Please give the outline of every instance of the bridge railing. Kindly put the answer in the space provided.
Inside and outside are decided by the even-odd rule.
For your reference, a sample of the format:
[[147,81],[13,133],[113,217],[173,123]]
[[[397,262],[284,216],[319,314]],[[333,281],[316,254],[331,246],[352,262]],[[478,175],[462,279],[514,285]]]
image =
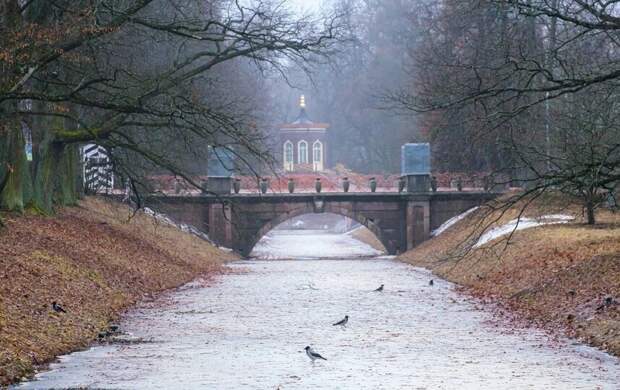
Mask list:
[[[349,176],[337,176],[326,174],[290,174],[286,175],[260,178],[252,176],[240,176],[230,179],[230,189],[225,191],[221,194],[283,194],[294,193],[298,194],[323,193],[392,193],[407,192],[405,180],[397,175],[366,175],[356,174]],[[480,175],[469,175],[471,176],[441,174],[440,176],[431,178],[429,191],[446,193],[447,192],[482,192],[486,191],[499,192],[507,189],[504,185],[502,188],[486,186],[484,178]],[[158,193],[174,196],[198,196],[202,194],[201,190],[193,187],[174,177],[158,176],[152,180]],[[200,177],[197,181],[208,187],[209,177]]]

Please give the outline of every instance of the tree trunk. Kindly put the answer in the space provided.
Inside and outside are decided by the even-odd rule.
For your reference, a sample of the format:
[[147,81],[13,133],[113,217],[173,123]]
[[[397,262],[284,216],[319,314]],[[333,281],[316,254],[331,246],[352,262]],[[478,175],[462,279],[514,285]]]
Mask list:
[[593,225],[596,223],[595,218],[595,207],[593,197],[593,195],[588,195],[587,199],[586,200],[587,222],[588,225]]
[[0,185],[0,207],[12,211],[23,211],[27,198],[27,192],[24,191],[24,183],[30,179],[29,170],[24,148],[24,140],[22,131],[15,122],[11,122],[5,129],[0,139],[5,144],[1,147],[4,149],[1,157],[2,171],[4,176]]
[[77,154],[77,147],[74,145],[66,145],[58,144],[47,141],[40,145],[39,152],[39,159],[34,184],[34,196],[33,203],[34,207],[48,213],[52,213],[54,205],[75,205],[78,198],[78,190],[76,181],[77,173],[79,169]]
[[62,206],[77,205],[78,193],[76,180],[78,169],[78,158],[76,145],[66,145],[59,150],[55,192],[55,203]]
[[[32,187],[29,207],[40,213],[52,213],[54,205],[74,205],[78,198],[78,173],[80,169],[77,152],[78,145],[68,145],[54,141],[55,132],[67,128],[65,121],[57,120],[37,120],[32,122],[33,130],[33,160],[30,179],[28,183]],[[51,127],[54,131],[48,131]]]

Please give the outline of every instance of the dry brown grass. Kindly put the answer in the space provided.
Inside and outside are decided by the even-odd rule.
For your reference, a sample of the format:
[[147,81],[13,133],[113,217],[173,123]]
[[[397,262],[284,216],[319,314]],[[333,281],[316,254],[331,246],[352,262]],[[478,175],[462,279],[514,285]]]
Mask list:
[[[571,213],[579,218],[574,223],[533,228],[516,232],[508,244],[502,240],[494,241],[476,250],[466,251],[463,242],[480,232],[474,232],[483,212],[475,213],[457,224],[437,238],[428,241],[399,257],[404,261],[431,269],[438,275],[467,287],[474,295],[491,296],[513,310],[529,323],[557,332],[562,331],[569,335],[577,337],[620,356],[620,305],[616,304],[597,310],[608,296],[620,301],[620,215],[605,211],[598,212],[600,225],[590,226],[583,224],[580,207],[563,198],[558,197],[534,203],[526,215],[536,216],[560,212]],[[519,209],[513,208],[496,223],[503,223],[516,217]]]
[[377,250],[381,251],[385,251],[385,248],[379,239],[368,229],[364,227],[354,230],[351,234],[352,237],[368,245]]
[[[102,199],[88,198],[77,207],[63,209],[54,217],[4,215],[5,228],[0,231],[0,384],[6,384],[32,372],[36,364],[48,361],[59,354],[86,347],[107,324],[133,303],[160,291],[178,286],[202,275],[213,275],[221,270],[222,263],[233,258],[202,240],[171,227],[159,224],[150,217],[140,213],[130,220],[131,211],[125,207]],[[61,302],[67,310],[68,314],[55,314],[49,305],[54,300]]]

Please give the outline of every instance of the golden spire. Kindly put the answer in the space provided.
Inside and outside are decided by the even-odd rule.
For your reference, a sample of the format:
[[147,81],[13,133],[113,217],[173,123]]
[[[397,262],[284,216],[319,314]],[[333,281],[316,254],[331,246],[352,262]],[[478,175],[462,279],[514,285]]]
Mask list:
[[305,97],[304,95],[301,95],[300,100],[300,108],[302,108],[302,109],[306,108]]

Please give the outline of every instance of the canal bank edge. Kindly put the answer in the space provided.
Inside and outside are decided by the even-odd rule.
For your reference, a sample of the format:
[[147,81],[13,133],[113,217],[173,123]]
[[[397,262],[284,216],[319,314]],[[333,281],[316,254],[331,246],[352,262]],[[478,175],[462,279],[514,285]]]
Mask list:
[[[95,340],[99,332],[103,330],[125,310],[140,300],[149,299],[158,293],[181,285],[199,277],[212,277],[223,270],[222,264],[235,258],[233,254],[222,251],[200,238],[160,222],[141,212],[134,215],[128,207],[101,198],[85,198],[77,207],[65,208],[52,217],[28,215],[2,214],[4,225],[0,231],[0,388],[33,374],[37,366],[47,363],[59,355],[85,348]],[[52,300],[61,303],[68,313],[57,313],[51,309]]]
[[[503,242],[494,241],[468,252],[463,251],[463,243],[468,241],[484,210],[476,210],[438,236],[399,256],[399,260],[428,269],[439,276],[465,287],[466,292],[487,302],[497,303],[496,311],[518,326],[533,326],[544,329],[554,336],[567,335],[620,357],[620,215],[602,209],[598,214],[599,223],[595,226],[584,225],[580,207],[563,198],[553,198],[533,204],[526,215],[532,217],[557,213],[570,214],[577,218],[572,222],[542,226],[515,232],[508,246]],[[520,209],[517,205],[500,218],[493,226],[499,226],[517,217]],[[452,256],[460,251],[464,256]]]

